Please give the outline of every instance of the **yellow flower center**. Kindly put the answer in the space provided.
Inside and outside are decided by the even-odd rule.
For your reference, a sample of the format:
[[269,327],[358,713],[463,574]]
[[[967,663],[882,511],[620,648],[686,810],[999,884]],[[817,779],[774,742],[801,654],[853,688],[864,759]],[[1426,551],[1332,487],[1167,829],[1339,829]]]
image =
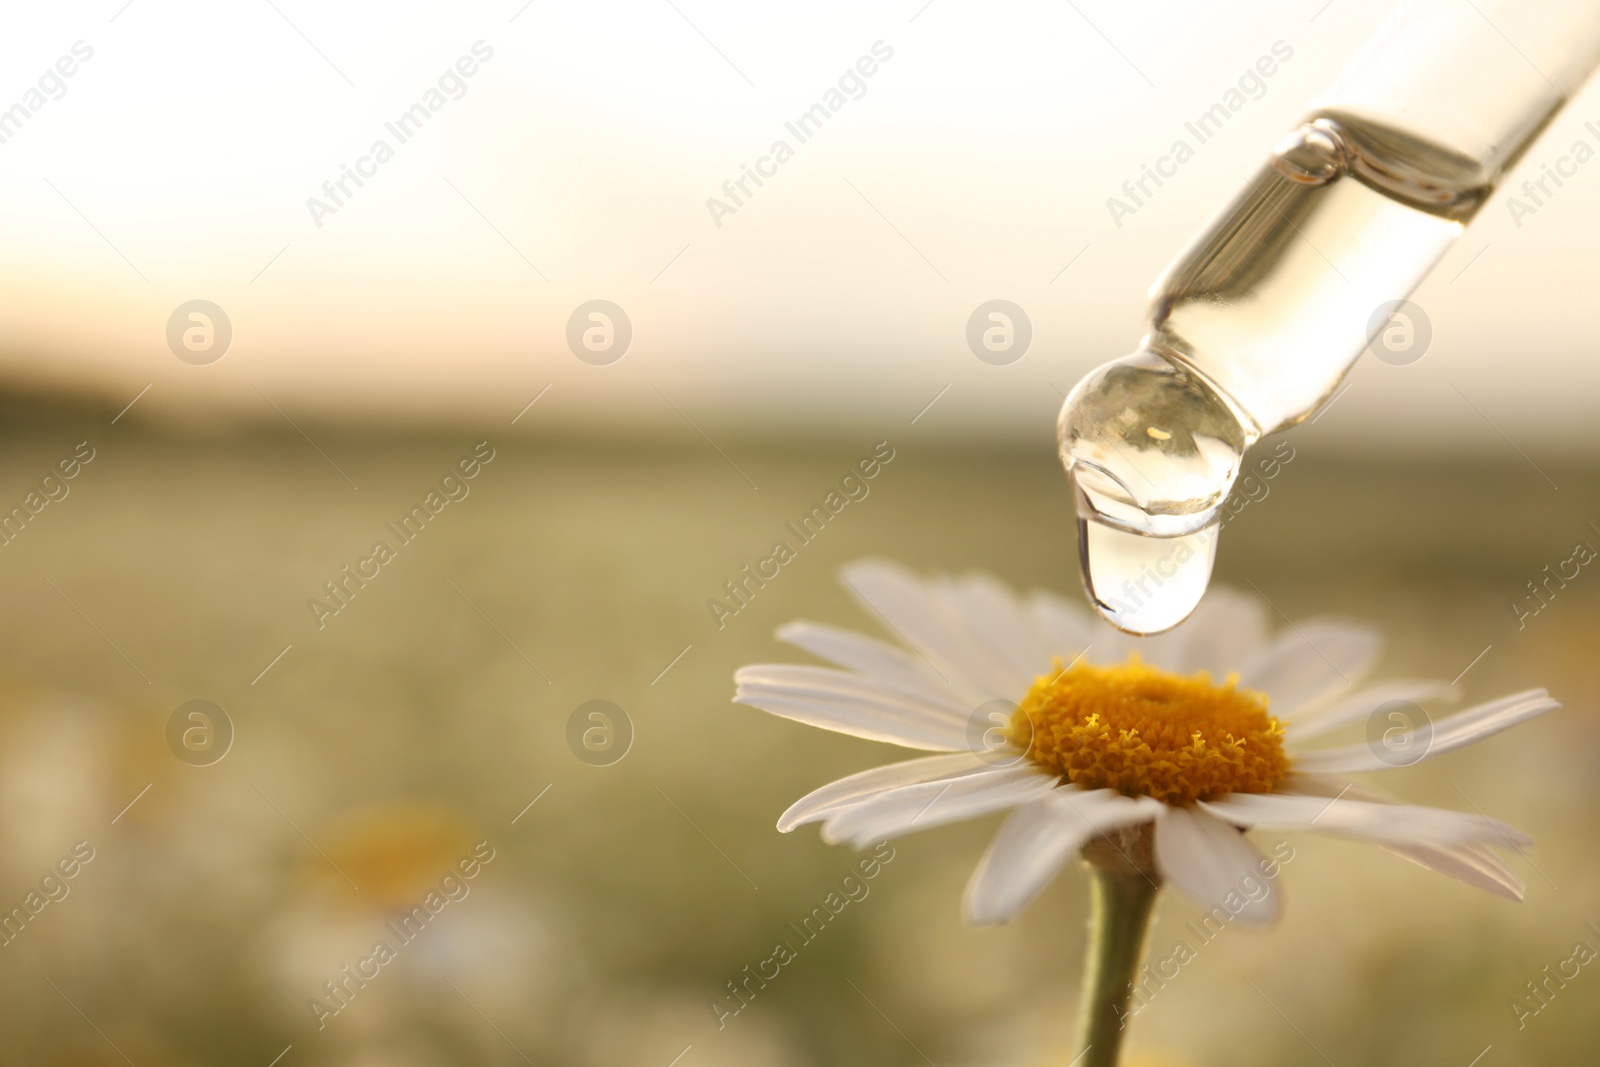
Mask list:
[[1234,793],[1269,793],[1289,773],[1289,760],[1283,748],[1283,725],[1268,713],[1264,695],[1238,688],[1236,675],[1230,675],[1224,685],[1215,685],[1205,671],[1188,678],[1148,667],[1135,654],[1126,664],[1111,666],[1076,665],[1065,670],[1057,658],[1053,675],[1039,675],[1014,712],[1007,733],[1010,740],[1027,751],[1029,758],[1083,788],[1112,788],[1126,795],[1146,795],[1177,806]]

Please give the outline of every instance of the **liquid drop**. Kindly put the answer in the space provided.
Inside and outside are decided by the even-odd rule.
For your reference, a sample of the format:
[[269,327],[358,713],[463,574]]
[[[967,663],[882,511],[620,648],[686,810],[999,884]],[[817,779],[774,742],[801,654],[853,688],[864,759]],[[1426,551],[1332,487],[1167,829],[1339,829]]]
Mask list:
[[1079,542],[1085,587],[1095,608],[1112,624],[1127,632],[1146,635],[1168,630],[1189,617],[1207,589],[1216,550],[1217,526],[1208,526],[1192,534],[1163,538],[1134,533],[1095,520],[1079,518]]
[[1314,116],[1290,134],[1223,212],[1180,255],[1153,287],[1148,330],[1140,352],[1092,370],[1067,397],[1059,422],[1060,454],[1076,488],[1083,581],[1094,605],[1111,624],[1139,635],[1175,626],[1197,606],[1211,575],[1219,515],[1248,447],[1263,435],[1307,419],[1331,396],[1375,332],[1387,324],[1379,309],[1406,298],[1454,241],[1491,191],[1496,176],[1470,157],[1356,116],[1329,111]]

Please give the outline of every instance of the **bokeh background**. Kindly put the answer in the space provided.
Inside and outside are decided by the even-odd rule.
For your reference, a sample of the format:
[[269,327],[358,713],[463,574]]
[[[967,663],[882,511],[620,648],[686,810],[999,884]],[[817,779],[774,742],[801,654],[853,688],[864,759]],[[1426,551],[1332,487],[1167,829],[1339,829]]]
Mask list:
[[[1086,904],[1082,876],[1070,869],[1012,927],[962,927],[959,894],[997,819],[914,835],[835,922],[725,1028],[708,1007],[847,874],[856,856],[772,824],[798,794],[896,754],[731,705],[732,671],[747,662],[802,658],[771,638],[797,616],[874,630],[834,580],[842,563],[875,554],[927,571],[988,570],[1020,588],[1077,589],[1072,507],[1052,439],[1061,390],[1138,339],[1146,286],[1388,11],[1387,2],[746,6],[706,3],[313,6],[113,2],[16,11],[1,44],[4,106],[83,40],[94,55],[1,144],[0,504],[19,503],[84,442],[94,455],[0,552],[0,911],[18,907],[79,841],[94,855],[0,953],[1,1060],[41,1064],[482,1065],[1061,1065],[1070,1059]],[[1333,408],[1287,437],[1295,455],[1221,538],[1218,581],[1259,590],[1291,619],[1330,611],[1376,620],[1390,636],[1382,674],[1456,678],[1473,698],[1546,684],[1565,710],[1389,780],[1408,800],[1493,812],[1534,835],[1516,906],[1358,845],[1290,834],[1286,920],[1270,933],[1228,929],[1137,1017],[1132,1053],[1144,1065],[1584,1063],[1600,1045],[1600,981],[1587,966],[1521,1027],[1511,1003],[1600,933],[1594,650],[1600,643],[1600,582],[1586,568],[1533,618],[1517,617],[1541,571],[1600,541],[1591,298],[1600,175],[1583,170],[1519,228],[1498,197],[1415,297],[1434,325],[1426,357],[1401,367],[1365,360]],[[1117,227],[1104,203],[1278,40],[1295,55],[1159,195]],[[705,604],[881,440],[895,460],[740,614],[716,626]],[[719,227],[704,205],[880,39],[895,53],[823,131]],[[319,227],[304,204],[481,39],[495,52],[413,140]],[[416,940],[321,1028],[307,1004],[484,840],[494,856]],[[306,605],[484,440],[494,456],[414,542],[320,627]],[[1027,310],[1033,346],[1006,367],[975,359],[964,336],[973,307],[999,297]],[[573,309],[600,298],[626,309],[634,338],[619,362],[584,363],[565,340]],[[166,338],[174,308],[199,298],[223,308],[233,340],[212,363],[178,359]],[[233,727],[227,754],[203,767],[178,758],[168,723],[188,700],[213,701]],[[617,762],[595,767],[569,745],[569,719],[592,699],[621,708],[632,742]],[[1593,91],[1575,99],[1523,166],[1564,153],[1600,109]],[[1164,954],[1195,909],[1167,898],[1151,941]]]

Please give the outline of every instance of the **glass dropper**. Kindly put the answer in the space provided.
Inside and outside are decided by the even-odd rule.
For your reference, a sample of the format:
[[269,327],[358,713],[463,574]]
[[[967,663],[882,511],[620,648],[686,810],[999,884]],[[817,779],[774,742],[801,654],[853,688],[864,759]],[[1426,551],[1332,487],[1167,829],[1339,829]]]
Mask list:
[[1396,12],[1208,226],[1197,235],[1152,287],[1147,332],[1139,352],[1099,367],[1077,384],[1064,403],[1059,420],[1060,454],[1073,482],[1079,520],[1080,563],[1089,600],[1116,627],[1141,635],[1167,630],[1188,616],[1208,587],[1222,508],[1250,445],[1315,414],[1375,337],[1406,316],[1405,300],[1450,247],[1515,163],[1600,61],[1600,4],[1590,0],[1412,0]]

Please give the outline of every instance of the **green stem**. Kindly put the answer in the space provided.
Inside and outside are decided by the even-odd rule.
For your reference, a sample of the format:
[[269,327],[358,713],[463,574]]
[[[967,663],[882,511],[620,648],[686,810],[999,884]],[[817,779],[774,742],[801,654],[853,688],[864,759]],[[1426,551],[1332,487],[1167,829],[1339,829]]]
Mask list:
[[1091,854],[1092,896],[1089,949],[1087,954],[1080,1026],[1080,1043],[1074,1067],[1116,1067],[1127,1025],[1128,1004],[1159,887],[1154,878],[1124,862],[1100,862]]

